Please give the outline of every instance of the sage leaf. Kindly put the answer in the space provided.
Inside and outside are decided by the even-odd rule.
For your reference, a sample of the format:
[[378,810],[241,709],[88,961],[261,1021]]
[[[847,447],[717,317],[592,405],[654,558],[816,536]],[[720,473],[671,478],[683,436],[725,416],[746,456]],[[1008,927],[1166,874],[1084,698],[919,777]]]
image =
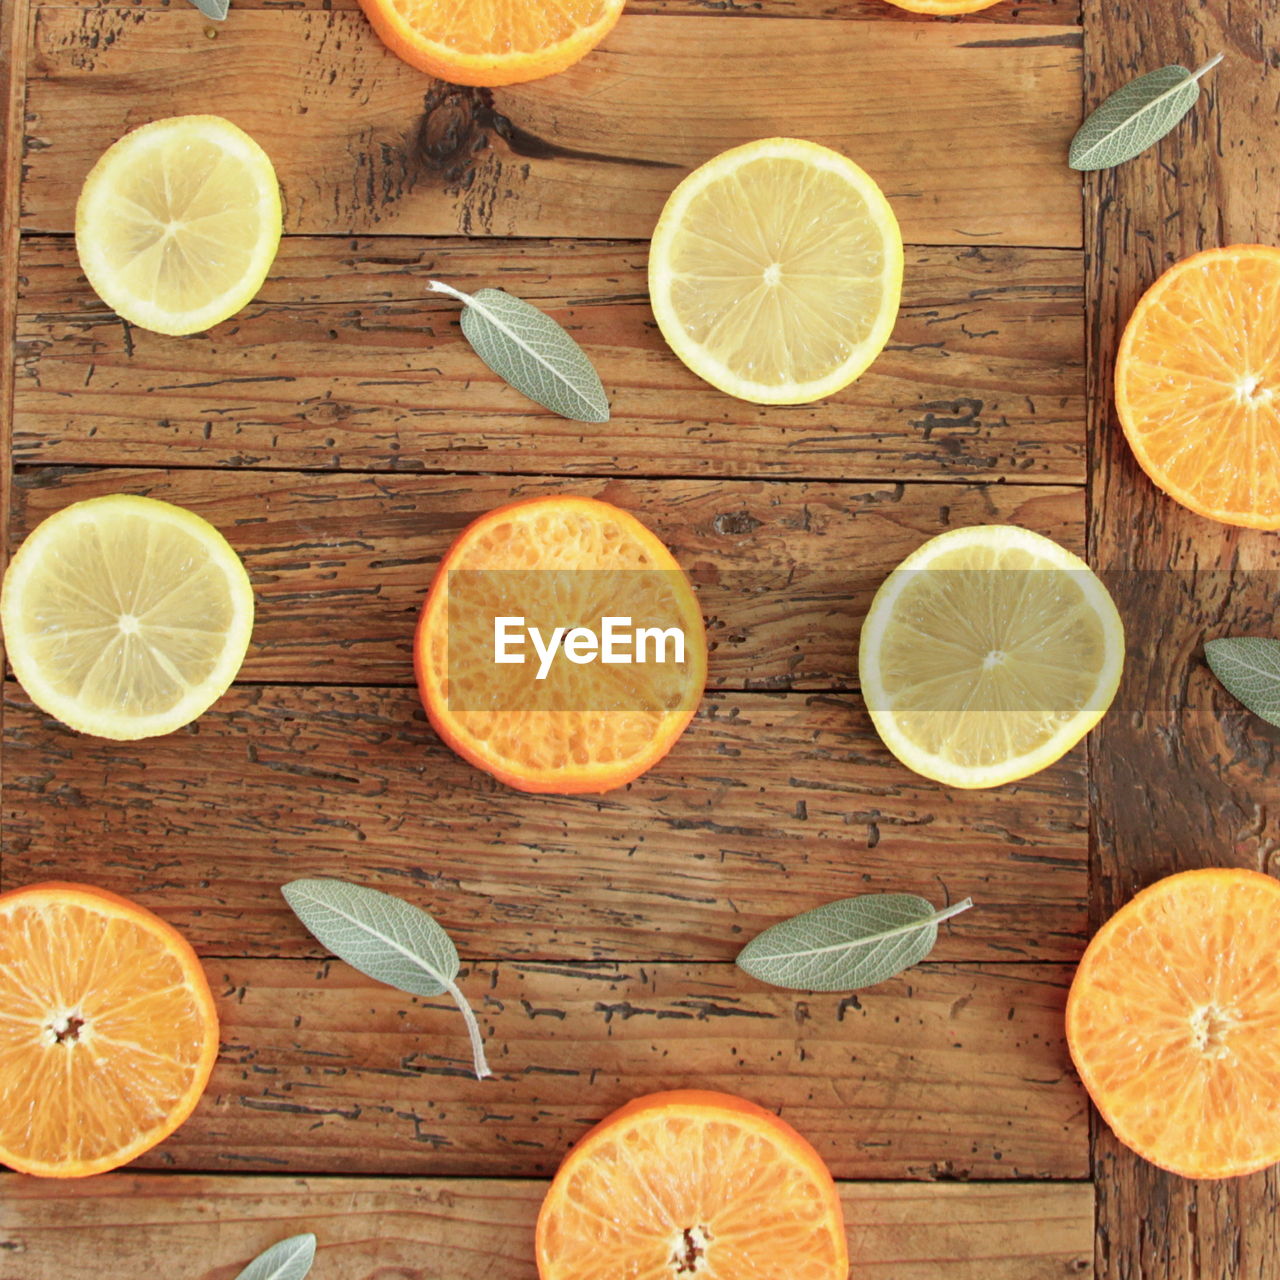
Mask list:
[[303,1280],[313,1266],[317,1241],[315,1234],[308,1233],[298,1235],[282,1240],[265,1251],[240,1272],[235,1280]]
[[1232,637],[1210,640],[1205,643],[1205,653],[1211,670],[1224,687],[1249,710],[1270,724],[1280,727],[1280,640],[1255,637]]
[[191,4],[207,17],[212,20],[221,22],[226,19],[229,9],[230,0],[190,0]]
[[562,326],[536,307],[503,290],[486,288],[471,296],[433,279],[427,288],[463,301],[461,329],[475,351],[490,369],[517,390],[553,412],[571,420],[597,424],[609,421],[610,409],[600,378],[583,350]]
[[737,965],[750,975],[777,987],[824,992],[847,991],[878,984],[923,960],[935,946],[939,924],[973,906],[970,898],[938,911],[925,898],[908,894],[868,894],[827,904],[770,927],[747,944],[737,957]]
[[335,955],[365,975],[413,995],[432,997],[448,992],[462,1012],[471,1043],[475,1074],[480,1080],[492,1074],[486,1062],[479,1026],[465,997],[454,981],[461,967],[457,950],[445,930],[425,911],[391,895],[338,879],[295,879],[282,887],[283,897],[305,927]]
[[1223,59],[1219,54],[1193,72],[1179,65],[1166,66],[1135,79],[1108,97],[1084,122],[1073,138],[1069,153],[1070,168],[1082,171],[1105,169],[1133,158],[1165,136],[1187,113],[1198,99],[1200,78]]

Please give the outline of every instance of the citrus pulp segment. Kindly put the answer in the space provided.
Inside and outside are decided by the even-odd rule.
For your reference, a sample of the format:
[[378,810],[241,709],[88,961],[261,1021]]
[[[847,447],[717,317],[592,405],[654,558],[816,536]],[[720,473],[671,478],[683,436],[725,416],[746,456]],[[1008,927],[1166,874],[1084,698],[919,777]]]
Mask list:
[[[423,608],[415,641],[415,668],[424,706],[437,732],[460,756],[520,790],[564,793],[605,791],[632,781],[668,753],[696,711],[706,679],[706,634],[693,588],[664,544],[635,517],[605,502],[573,495],[516,502],[484,515],[462,532],[440,565]],[[628,618],[660,630],[675,629],[683,636],[681,661],[672,638],[669,662],[577,665],[557,658],[541,678],[537,662],[499,665],[495,660],[495,619],[517,616],[549,632],[558,624],[597,626],[607,617]],[[656,658],[656,644],[645,655]]]
[[162,119],[133,130],[107,149],[86,178],[77,203],[75,227],[78,256],[89,282],[102,299],[127,321],[162,334],[181,335],[204,331],[242,309],[257,294],[274,260],[283,228],[279,185],[270,158],[252,138],[229,121],[217,116],[193,115]]
[[1087,947],[1069,992],[1066,1023],[1069,1048],[1081,1079],[1102,1116],[1120,1140],[1152,1163],[1188,1178],[1220,1178],[1254,1172],[1280,1161],[1280,965],[1275,942],[1280,933],[1280,883],[1256,871],[1209,868],[1172,875],[1143,890],[1104,924]]
[[0,619],[13,672],[35,704],[74,730],[110,739],[134,739],[172,732],[196,718],[224,693],[240,669],[251,635],[254,611],[252,587],[240,559],[218,531],[196,514],[155,499],[119,494],[78,502],[48,517],[28,536],[8,566],[0,598]]
[[617,1280],[621,1275],[666,1280],[847,1280],[849,1260],[841,1207],[830,1173],[810,1144],[777,1116],[743,1099],[720,1093],[691,1090],[654,1094],[629,1103],[590,1131],[563,1162],[544,1200],[537,1223],[536,1248],[540,1280]]
[[530,3],[526,0],[359,0],[362,8],[380,38],[397,56],[418,69],[454,84],[497,87],[541,78],[565,70],[595,48],[615,26],[626,0],[556,0],[555,4]]
[[0,1161],[23,1173],[55,1177],[85,1177],[129,1162],[167,1137],[191,1114],[204,1091],[218,1051],[218,1022],[208,982],[192,949],[172,927],[136,904],[89,886],[48,882],[0,895]]
[[1203,251],[1165,271],[1140,300],[1124,331],[1117,355],[1115,382],[1117,413],[1134,455],[1151,480],[1178,502],[1201,515],[1227,523],[1265,529],[1280,529],[1280,248],[1244,245]]
[[915,13],[937,16],[955,16],[979,11],[993,6],[1001,0],[886,0],[897,7]]
[[669,197],[654,233],[649,254],[649,287],[655,318],[672,351],[695,373],[722,391],[764,405],[807,403],[831,395],[860,375],[884,348],[899,310],[904,251],[896,217],[876,183],[852,161],[829,148],[793,138],[770,138],[725,151],[687,176]]
[[1083,561],[1046,537],[1015,526],[979,526],[953,530],[933,538],[905,559],[877,591],[862,630],[858,663],[863,696],[881,739],[900,761],[916,772],[947,785],[968,788],[1000,786],[1049,766],[1077,743],[1104,714],[1118,687],[1124,656],[1123,626],[1108,591]]

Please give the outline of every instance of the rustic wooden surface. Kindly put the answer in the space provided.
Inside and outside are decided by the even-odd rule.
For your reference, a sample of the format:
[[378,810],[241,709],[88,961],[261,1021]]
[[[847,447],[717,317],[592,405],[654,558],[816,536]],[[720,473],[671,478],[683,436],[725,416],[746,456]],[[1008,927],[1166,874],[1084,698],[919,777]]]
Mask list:
[[[636,15],[754,17],[788,17],[919,22],[919,16],[887,5],[884,0],[628,0],[627,15]],[[1081,19],[1081,0],[1015,0],[981,13],[983,26],[990,24],[1063,25],[1078,26]],[[241,0],[237,8],[277,10],[358,10],[358,0]],[[137,7],[184,12],[183,0],[59,0],[60,4],[99,8]],[[1010,38],[1008,33],[998,33],[1001,38]],[[1040,36],[1040,32],[1029,32],[1030,36]]]
[[[214,1177],[123,1174],[79,1186],[49,1186],[0,1175],[0,1275],[97,1275],[106,1255],[124,1275],[171,1274],[175,1257],[192,1263],[182,1274],[190,1280],[231,1280],[255,1252],[294,1232],[321,1230],[315,1276],[377,1275],[381,1280],[500,1275],[505,1280],[535,1280],[531,1238],[543,1187],[536,1182],[507,1180]],[[1092,1199],[1087,1185],[1039,1183],[950,1185],[867,1182],[841,1186],[850,1249],[862,1280],[936,1280],[944,1258],[948,1280],[1076,1280],[1087,1267]]]
[[[169,0],[4,0],[0,84],[7,115],[0,325],[6,547],[67,501],[117,489],[169,498],[213,518],[246,558],[260,603],[254,644],[238,686],[195,727],[164,741],[119,746],[75,738],[5,685],[1,888],[67,875],[130,893],[182,927],[204,956],[220,1002],[225,1041],[208,1095],[186,1126],[133,1171],[70,1186],[0,1175],[0,1280],[36,1280],[161,1270],[226,1280],[274,1238],[316,1228],[322,1278],[531,1276],[530,1230],[544,1179],[576,1136],[618,1102],[650,1089],[697,1083],[739,1091],[779,1110],[817,1144],[841,1181],[856,1275],[897,1280],[1268,1280],[1280,1272],[1274,1174],[1213,1188],[1161,1176],[1096,1131],[1062,1043],[1061,1003],[1089,929],[1144,883],[1179,867],[1231,860],[1277,870],[1276,734],[1231,705],[1203,668],[1203,636],[1275,628],[1275,540],[1212,527],[1158,499],[1131,461],[1109,412],[1108,368],[1120,324],[1162,266],[1203,244],[1280,239],[1275,103],[1280,17],[1270,2],[1083,3],[1010,1],[965,21],[921,21],[877,0],[635,0],[602,51],[559,78],[487,94],[448,89],[385,54],[349,0],[240,0],[221,28]],[[599,494],[634,510],[665,538],[696,581],[713,645],[709,698],[669,760],[626,791],[602,798],[519,797],[459,762],[429,732],[411,687],[408,635],[432,566],[465,520],[513,496],[559,490]],[[906,773],[880,747],[857,697],[853,655],[868,598],[892,563],[941,528],[998,520],[1036,527],[1112,569],[1132,648],[1120,701],[1091,743],[1041,775],[995,793],[948,793]],[[646,304],[644,242],[664,196],[688,168],[732,142],[780,131],[841,145],[886,186],[909,240],[904,308],[888,351],[854,387],[817,407],[758,409],[711,392],[666,352]],[[133,123],[193,109],[226,113],[261,139],[280,167],[290,233],[258,301],[207,336],[165,339],[122,324],[87,288],[68,235],[78,184],[101,149]],[[299,874],[340,874],[383,886],[430,907],[458,939],[497,1077],[471,1080],[456,1013],[372,984],[324,956],[281,905],[278,884]],[[741,976],[731,956],[759,927],[835,895],[900,889],[981,904],[946,927],[930,963],[854,999],[772,991]],[[523,293],[571,326],[601,369],[616,415],[604,433],[534,411],[470,356],[451,305],[423,296],[431,276]],[[1062,162],[1085,97],[1091,104],[1138,69],[1228,52],[1194,115],[1155,153],[1084,184]]]
[[[890,480],[1025,480],[1078,484],[1084,482],[1082,277],[1078,252],[973,246],[909,248],[904,308],[890,346],[850,394],[812,406],[764,410],[730,401],[688,372],[662,345],[646,300],[646,245],[602,241],[479,241],[289,236],[260,298],[233,320],[175,349],[172,340],[123,324],[86,289],[69,238],[28,237],[20,275],[15,458],[18,462],[395,470],[630,475],[715,475]],[[544,414],[531,419],[528,402],[480,365],[459,333],[456,304],[426,295],[425,282],[436,274],[467,290],[496,282],[557,314],[591,352],[611,393],[613,417],[605,433]]]
[[[1091,802],[1096,826],[1092,894],[1096,923],[1152,880],[1189,867],[1236,864],[1275,874],[1280,872],[1280,733],[1252,716],[1221,690],[1204,663],[1203,640],[1222,635],[1275,634],[1280,590],[1280,547],[1275,536],[1214,525],[1167,501],[1146,482],[1124,442],[1109,396],[1113,355],[1121,329],[1139,296],[1168,265],[1202,248],[1243,242],[1280,243],[1280,121],[1276,112],[1280,7],[1221,0],[1190,6],[1109,0],[1086,0],[1087,98],[1099,100],[1139,68],[1181,62],[1192,67],[1220,50],[1227,56],[1188,123],[1168,141],[1130,164],[1089,179],[1085,232],[1088,252],[1092,474],[1091,559],[1096,566],[1120,571],[1129,588],[1121,602],[1134,655],[1115,707],[1096,732]],[[1223,1184],[1187,1182],[1136,1159],[1102,1125],[1093,1135],[1098,1207],[1096,1258],[1098,1280],[1217,1277],[1233,1280],[1280,1275],[1280,1181],[1276,1169]]]
[[46,231],[70,230],[78,190],[92,162],[127,126],[187,109],[196,85],[200,108],[234,118],[272,154],[286,195],[286,229],[301,233],[406,232],[434,234],[647,237],[669,191],[686,171],[730,145],[763,136],[796,133],[853,152],[885,187],[913,244],[1079,245],[1078,179],[1059,162],[1078,116],[1080,30],[1046,26],[1043,37],[982,39],[977,25],[700,16],[628,15],[591,57],[551,79],[484,92],[433,83],[383,49],[372,47],[363,15],[329,11],[241,12],[207,39],[208,21],[197,12],[43,7],[36,9],[26,115],[27,169],[23,186],[23,226]]
[[781,992],[761,987],[725,964],[473,963],[461,979],[474,998],[495,1078],[477,1084],[461,1019],[448,999],[420,1000],[386,990],[335,962],[208,960],[223,1022],[223,1049],[206,1099],[175,1138],[141,1162],[160,1169],[550,1176],[568,1147],[600,1115],[640,1093],[671,1087],[717,1088],[786,1101],[785,1116],[811,1138],[838,1178],[1083,1178],[1089,1165],[1084,1101],[1065,1061],[1062,1022],[1069,966],[930,964],[884,986],[873,998]]
[[602,796],[539,798],[509,791],[455,757],[429,730],[413,689],[241,684],[194,726],[172,739],[137,743],[73,741],[9,685],[6,725],[6,884],[84,874],[119,893],[139,892],[211,954],[306,955],[317,949],[279,898],[280,882],[301,875],[339,875],[419,898],[472,956],[730,960],[753,933],[786,915],[860,892],[908,891],[946,902],[974,894],[983,904],[947,928],[938,954],[963,959],[1071,959],[1083,950],[1086,922],[1087,817],[1083,748],[1021,785],[999,792],[949,792],[901,769],[880,745],[856,695],[712,694],[668,758],[627,790]]

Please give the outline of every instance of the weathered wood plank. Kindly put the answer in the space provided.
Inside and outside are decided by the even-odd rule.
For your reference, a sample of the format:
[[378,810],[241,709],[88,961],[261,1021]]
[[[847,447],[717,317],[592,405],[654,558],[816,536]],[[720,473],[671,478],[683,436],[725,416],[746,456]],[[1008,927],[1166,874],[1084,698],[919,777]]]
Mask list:
[[[628,0],[626,12],[630,15],[757,17],[810,18],[910,22],[918,23],[964,21],[967,26],[1003,25],[1052,26],[1080,25],[1080,0],[1016,0],[999,4],[972,17],[960,19],[932,18],[908,12],[884,0]],[[290,10],[309,9],[358,10],[358,0],[238,0],[237,9]],[[144,7],[182,11],[183,0],[57,0],[57,5],[96,8]]]
[[10,545],[14,547],[41,519],[75,501],[115,491],[141,493],[194,509],[224,530],[249,567],[258,600],[254,639],[241,678],[276,683],[413,684],[411,643],[419,609],[438,561],[464,526],[484,512],[519,498],[569,491],[601,497],[638,514],[668,545],[696,583],[711,644],[709,687],[720,689],[850,689],[856,685],[858,631],[872,595],[891,569],[921,542],[948,527],[997,522],[1029,526],[1079,551],[1083,546],[1084,495],[1082,490],[1039,486],[853,485],[808,482],[575,480],[486,477],[51,469],[18,473]]
[[235,686],[211,712],[177,736],[121,745],[78,737],[36,713],[12,683],[7,688],[4,888],[48,878],[85,878],[142,900],[175,922],[208,954],[317,955],[314,942],[291,920],[278,893],[280,882],[303,874],[354,877],[415,898],[437,913],[468,956],[728,960],[759,928],[825,901],[866,891],[915,891],[941,903],[972,895],[981,905],[957,919],[939,946],[940,959],[1071,959],[1079,954],[1085,921],[1086,810],[1083,749],[1025,782],[988,792],[951,792],[908,773],[881,745],[860,702],[852,697],[749,694],[711,695],[670,757],[626,790],[601,797],[532,797],[508,790],[454,756],[428,728],[414,690]]
[[[513,1180],[309,1178],[122,1174],[75,1185],[0,1175],[0,1254],[5,1280],[56,1280],[96,1274],[107,1257],[123,1275],[176,1274],[190,1280],[228,1280],[256,1253],[290,1234],[314,1230],[320,1239],[315,1273],[333,1280],[446,1277],[450,1280],[537,1280],[531,1239],[545,1183]],[[856,1277],[864,1280],[1077,1280],[1087,1263],[1093,1213],[1091,1188],[1079,1183],[928,1185],[846,1182],[839,1187]]]
[[635,1095],[662,1088],[703,1087],[741,1093],[774,1108],[811,1139],[837,1177],[995,1178],[1087,1176],[1087,1102],[1068,1061],[1062,1018],[1069,972],[1063,965],[927,965],[855,997],[783,992],[758,984],[731,965],[480,964],[465,968],[460,983],[477,1009],[494,1078],[476,1081],[461,1018],[448,998],[421,1000],[372,982],[338,962],[208,960],[207,967],[219,999],[223,1047],[205,1099],[181,1131],[142,1161],[149,1167],[202,1170],[547,1176],[590,1124]]
[[[891,346],[856,384],[817,406],[762,408],[726,397],[690,374],[662,342],[647,303],[644,247],[612,243],[455,242],[378,238],[351,241],[288,237],[259,302],[202,338],[175,339],[133,330],[104,309],[80,274],[69,240],[29,240],[23,252],[15,449],[19,462],[168,465],[604,473],[616,475],[723,474],[875,479],[1006,479],[1079,483],[1084,477],[1082,259],[1075,252],[1005,249],[920,249],[909,252],[903,306]],[[466,290],[498,284],[545,307],[570,327],[597,363],[614,405],[608,429],[582,427],[540,410],[489,373],[460,336],[457,305],[426,295],[425,281],[435,274]]]
[[[20,244],[19,220],[21,169],[15,140],[21,136],[24,107],[30,10],[27,0],[9,0],[0,11],[0,143],[0,525],[7,529],[10,521],[11,487],[12,421],[15,376],[16,290]],[[7,546],[0,546],[0,573],[7,564]],[[4,664],[3,640],[0,636],[0,667]],[[3,783],[3,758],[0,752],[0,791]],[[3,861],[3,851],[0,847],[0,868]]]
[[1080,32],[1072,27],[1043,27],[1035,37],[1010,39],[982,25],[626,15],[593,56],[551,79],[490,91],[460,89],[427,79],[383,49],[361,14],[241,11],[209,40],[208,22],[195,12],[47,8],[38,12],[28,102],[23,218],[27,230],[68,231],[82,178],[104,148],[130,125],[184,111],[225,114],[253,134],[275,160],[286,197],[286,226],[291,231],[335,233],[390,231],[431,234],[648,237],[667,194],[688,169],[730,145],[762,136],[796,133],[846,150],[882,183],[912,243],[1080,245],[1079,182],[1062,160],[1079,115]]
[[[1274,634],[1280,547],[1274,536],[1229,528],[1196,517],[1158,494],[1130,456],[1112,408],[1112,354],[1137,298],[1166,266],[1201,248],[1220,244],[1280,241],[1280,124],[1275,111],[1280,8],[1214,0],[1199,6],[1087,0],[1088,100],[1096,103],[1136,71],[1227,52],[1230,75],[1214,76],[1196,110],[1159,147],[1121,167],[1089,177],[1086,225],[1092,267],[1090,281],[1093,493],[1090,544],[1094,564],[1136,572],[1118,579],[1135,662],[1095,740],[1094,918],[1098,923],[1150,881],[1190,866],[1233,864],[1280,872],[1280,791],[1277,786],[1280,733],[1250,715],[1219,688],[1203,662],[1202,640],[1229,634]],[[1273,1228],[1280,1200],[1278,1170],[1221,1183],[1189,1182],[1162,1172],[1132,1155],[1100,1124],[1094,1145],[1099,1207],[1096,1259],[1099,1280],[1244,1280],[1280,1274],[1280,1239]]]

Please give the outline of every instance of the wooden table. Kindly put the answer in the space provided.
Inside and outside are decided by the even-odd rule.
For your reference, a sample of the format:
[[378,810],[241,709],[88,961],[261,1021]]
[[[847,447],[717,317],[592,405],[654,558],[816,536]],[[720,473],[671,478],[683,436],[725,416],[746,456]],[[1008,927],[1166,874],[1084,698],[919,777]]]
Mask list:
[[[246,558],[260,620],[240,682],[188,732],[139,744],[98,743],[63,730],[5,685],[3,887],[75,877],[133,896],[176,923],[201,951],[220,1002],[224,1043],[207,1097],[179,1134],[127,1171],[73,1184],[0,1176],[0,1280],[156,1274],[227,1279],[271,1241],[304,1228],[320,1236],[316,1278],[532,1278],[531,1226],[546,1178],[587,1125],[634,1094],[692,1084],[738,1091],[776,1109],[813,1140],[840,1180],[859,1280],[1267,1280],[1280,1274],[1275,1173],[1213,1187],[1160,1175],[1095,1127],[1063,1044],[1063,994],[1091,928],[1147,881],[1189,865],[1271,865],[1280,844],[1276,734],[1216,689],[1200,653],[1204,635],[1274,629],[1276,540],[1208,524],[1162,500],[1138,472],[1115,426],[1107,386],[1118,326],[1163,266],[1206,244],[1278,239],[1276,0],[1013,0],[960,23],[911,18],[876,0],[635,0],[601,51],[557,78],[490,93],[434,83],[385,53],[350,0],[240,0],[221,27],[182,3],[4,0],[0,86],[7,115],[0,376],[9,547],[45,515],[83,496],[126,489],[179,502],[217,522]],[[510,497],[560,490],[599,494],[636,512],[664,538],[698,583],[714,651],[704,708],[668,760],[624,792],[597,798],[523,797],[461,763],[433,737],[411,688],[410,630],[433,565],[464,522]],[[1040,775],[992,793],[947,792],[903,771],[878,743],[855,689],[855,640],[870,595],[896,560],[943,527],[1020,522],[1087,553],[1116,587],[1132,650],[1120,699],[1090,743]],[[845,149],[885,186],[909,241],[903,311],[889,349],[854,387],[816,407],[765,409],[730,400],[697,381],[666,350],[646,305],[645,240],[666,194],[688,168],[735,141],[793,133]],[[193,110],[226,114],[264,143],[283,180],[288,236],[258,301],[207,335],[175,340],[136,330],[104,309],[80,275],[70,234],[78,186],[97,154],[131,125]],[[740,944],[768,923],[837,896],[902,890],[981,904],[949,925],[929,963],[858,996],[809,996],[760,987],[731,965]],[[473,1080],[460,1019],[447,1003],[404,997],[328,960],[283,906],[278,885],[304,873],[356,878],[428,906],[458,941],[497,1077]],[[615,416],[604,430],[541,414],[487,373],[460,338],[455,306],[424,292],[431,275],[466,289],[499,284],[549,309],[574,330],[601,370]],[[1063,160],[1082,110],[1139,70],[1227,52],[1190,120],[1135,162],[1081,182]]]

